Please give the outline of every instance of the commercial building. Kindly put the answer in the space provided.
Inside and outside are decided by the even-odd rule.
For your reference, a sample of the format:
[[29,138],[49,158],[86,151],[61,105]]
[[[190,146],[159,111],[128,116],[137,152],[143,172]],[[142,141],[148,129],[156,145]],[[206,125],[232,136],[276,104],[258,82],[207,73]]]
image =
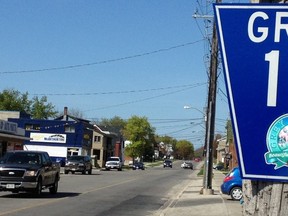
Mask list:
[[[10,112],[2,112],[2,115],[0,115],[0,157],[2,157],[7,151],[18,150],[22,150],[25,141],[29,141],[31,139],[26,137],[25,136],[25,130],[21,128],[19,128],[17,123],[13,122],[7,121],[7,116],[12,113]],[[21,114],[19,113],[18,113],[19,116]]]
[[123,153],[124,148],[122,146],[122,141],[118,134],[105,130],[100,127],[96,125],[94,125],[93,136],[92,151],[92,155],[97,159],[97,163],[99,167],[103,167],[105,166],[105,162],[109,156],[115,156],[120,157],[123,161],[124,155],[124,151]]
[[38,150],[47,151],[53,160],[64,163],[67,157],[71,155],[91,155],[93,127],[89,122],[89,121],[71,116],[67,114],[68,109],[65,107],[63,115],[53,120],[48,120],[25,118],[7,118],[11,122],[17,123],[19,127],[25,130],[25,136],[30,139],[24,141],[23,149],[32,150]]
[[[52,120],[35,119],[31,119],[29,115],[15,111],[0,111],[0,117],[9,120],[9,125],[3,123],[7,128],[11,128],[10,130],[5,132],[5,136],[10,137],[10,141],[8,140],[1,141],[1,135],[0,138],[0,153],[3,154],[8,150],[21,149],[47,151],[54,161],[59,162],[63,165],[67,157],[74,155],[90,155],[94,160],[94,164],[96,165],[95,161],[96,159],[99,166],[103,167],[107,158],[111,156],[118,156],[123,158],[123,150],[119,136],[115,133],[103,130],[99,126],[90,124],[90,121],[85,119],[75,117],[68,114],[68,108],[64,107],[64,114]],[[16,126],[19,132],[23,133],[21,138],[19,134],[17,137],[21,140],[16,140]]]

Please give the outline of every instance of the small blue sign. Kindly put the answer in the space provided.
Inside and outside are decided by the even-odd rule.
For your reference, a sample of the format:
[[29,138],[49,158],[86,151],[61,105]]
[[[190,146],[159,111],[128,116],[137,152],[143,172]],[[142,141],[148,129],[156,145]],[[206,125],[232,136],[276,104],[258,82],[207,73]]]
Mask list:
[[215,4],[214,9],[223,65],[225,74],[225,79],[228,96],[236,146],[242,177],[246,179],[280,181],[288,182],[288,5],[284,4]]

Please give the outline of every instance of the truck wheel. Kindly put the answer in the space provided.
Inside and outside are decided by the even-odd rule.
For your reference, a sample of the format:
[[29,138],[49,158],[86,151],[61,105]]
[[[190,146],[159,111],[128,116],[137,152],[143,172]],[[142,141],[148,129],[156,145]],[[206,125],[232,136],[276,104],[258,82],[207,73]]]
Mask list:
[[122,168],[118,168],[118,171],[122,171]]
[[67,174],[70,172],[66,170],[65,169],[64,173]]
[[41,195],[42,191],[42,181],[43,180],[39,179],[36,187],[34,191],[34,194],[38,196],[39,195]]
[[88,174],[91,175],[92,173],[92,169],[91,167],[88,171]]
[[58,190],[58,178],[56,175],[55,180],[55,181],[52,187],[50,188],[49,189],[50,194],[56,194]]

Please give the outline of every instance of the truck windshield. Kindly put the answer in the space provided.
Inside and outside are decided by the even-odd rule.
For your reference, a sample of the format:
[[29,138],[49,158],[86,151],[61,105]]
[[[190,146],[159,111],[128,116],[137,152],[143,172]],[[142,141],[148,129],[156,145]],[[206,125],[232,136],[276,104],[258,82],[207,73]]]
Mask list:
[[35,153],[21,152],[22,153],[18,152],[20,153],[7,153],[0,161],[0,163],[20,164],[40,164],[41,162],[41,158],[39,154]]

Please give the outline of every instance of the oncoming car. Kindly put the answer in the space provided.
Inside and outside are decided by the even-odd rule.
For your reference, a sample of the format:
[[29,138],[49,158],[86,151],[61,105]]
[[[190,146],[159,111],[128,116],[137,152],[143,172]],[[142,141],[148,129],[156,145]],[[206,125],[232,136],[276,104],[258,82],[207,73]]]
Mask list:
[[89,173],[87,174],[92,174],[92,165],[91,158],[88,156],[75,155],[68,157],[68,158],[65,165],[64,169],[64,173],[67,174],[70,172],[73,174],[76,172],[81,172],[82,174],[86,174],[87,171]]
[[163,168],[168,167],[172,168],[172,160],[167,159],[165,160],[164,160],[163,164]]
[[133,170],[145,170],[145,166],[144,163],[140,162],[135,162],[132,167]]
[[118,171],[122,171],[122,159],[121,161],[120,157],[109,157],[106,162],[105,164],[105,168],[106,170],[117,169]]

